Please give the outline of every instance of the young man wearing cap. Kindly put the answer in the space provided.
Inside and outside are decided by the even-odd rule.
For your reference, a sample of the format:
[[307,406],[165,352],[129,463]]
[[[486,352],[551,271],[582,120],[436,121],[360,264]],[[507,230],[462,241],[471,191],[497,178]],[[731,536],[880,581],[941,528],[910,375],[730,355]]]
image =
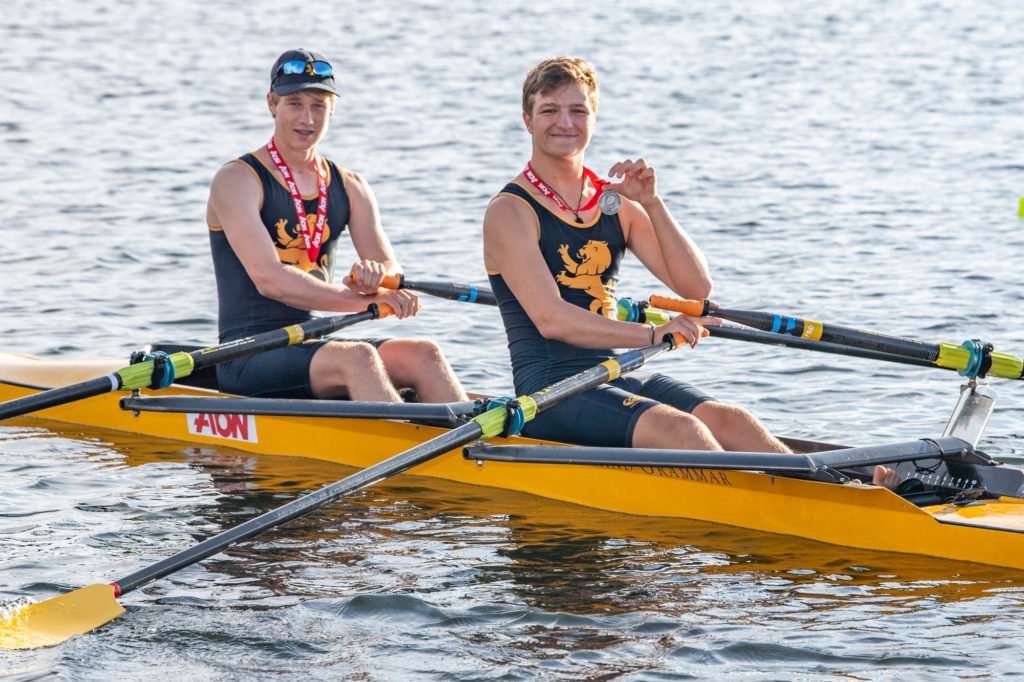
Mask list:
[[[308,320],[312,311],[357,312],[374,302],[389,304],[401,319],[419,311],[418,297],[408,291],[379,289],[383,277],[401,270],[382,227],[373,191],[361,176],[317,155],[316,147],[327,131],[338,94],[331,65],[323,56],[300,48],[281,54],[272,68],[267,103],[275,124],[269,143],[223,166],[213,179],[206,211],[218,289],[220,341],[224,342]],[[223,391],[246,395],[330,398],[395,402],[402,400],[397,389],[412,388],[423,402],[465,401],[467,396],[435,343],[414,338],[360,341],[314,340],[218,365],[218,380]],[[336,245],[347,226],[358,258],[339,284],[332,281]]]

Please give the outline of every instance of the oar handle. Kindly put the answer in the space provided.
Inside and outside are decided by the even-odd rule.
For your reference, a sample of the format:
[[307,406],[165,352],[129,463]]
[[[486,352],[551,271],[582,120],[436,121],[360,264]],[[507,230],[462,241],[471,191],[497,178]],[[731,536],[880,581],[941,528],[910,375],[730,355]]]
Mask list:
[[709,301],[705,300],[700,301],[659,295],[652,295],[649,300],[650,306],[681,313],[694,317],[700,317],[708,315],[711,308]]
[[403,288],[404,282],[404,274],[402,273],[391,275],[387,275],[382,279],[380,287],[395,290]]

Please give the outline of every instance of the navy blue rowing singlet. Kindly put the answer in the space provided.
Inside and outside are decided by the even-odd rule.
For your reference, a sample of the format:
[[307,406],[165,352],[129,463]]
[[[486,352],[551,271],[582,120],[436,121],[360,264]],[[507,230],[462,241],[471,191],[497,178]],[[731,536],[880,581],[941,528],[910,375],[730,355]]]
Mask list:
[[[615,288],[619,268],[626,246],[619,216],[600,213],[590,223],[578,224],[563,218],[542,204],[517,182],[510,182],[498,196],[515,196],[530,206],[537,218],[539,226],[539,248],[563,299],[577,306],[613,319],[617,319],[617,302]],[[594,365],[614,355],[613,350],[583,348],[543,337],[512,293],[499,272],[488,272],[489,278],[506,330],[517,394],[522,395]]]
[[[350,202],[342,172],[334,163],[326,160],[328,172],[328,207],[321,248],[316,263],[310,263],[290,193],[283,183],[260,158],[253,154],[247,154],[232,162],[244,164],[256,176],[262,188],[261,219],[275,245],[280,261],[329,282],[333,273],[335,247],[350,218]],[[261,295],[232,249],[221,226],[209,225],[209,233],[218,291],[219,315],[219,335],[221,343],[262,332],[307,321],[312,318],[312,312],[292,307]],[[316,219],[318,194],[303,198],[310,234]]]

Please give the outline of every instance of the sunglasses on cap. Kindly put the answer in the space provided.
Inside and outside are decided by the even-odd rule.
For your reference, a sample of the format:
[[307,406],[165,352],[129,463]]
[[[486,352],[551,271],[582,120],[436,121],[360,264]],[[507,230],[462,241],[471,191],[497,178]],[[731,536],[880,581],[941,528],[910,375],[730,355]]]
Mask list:
[[306,73],[323,77],[328,77],[333,76],[333,68],[328,62],[320,61],[289,60],[283,63],[279,69],[279,73],[286,74],[299,74]]

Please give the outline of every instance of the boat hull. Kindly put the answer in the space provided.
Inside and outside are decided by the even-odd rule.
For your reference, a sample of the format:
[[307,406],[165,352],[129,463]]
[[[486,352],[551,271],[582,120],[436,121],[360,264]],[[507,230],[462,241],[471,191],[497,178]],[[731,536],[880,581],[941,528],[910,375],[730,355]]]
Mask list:
[[[533,464],[467,460],[459,448],[413,469],[410,473],[480,486],[513,490],[610,511],[657,518],[656,524],[670,523],[672,518],[700,520],[863,549],[906,553],[1024,570],[1024,500],[1013,498],[985,499],[969,506],[947,504],[921,508],[885,489],[871,485],[826,483],[754,472],[679,468]],[[107,394],[40,411],[32,417],[188,442],[234,448],[256,454],[301,456],[364,468],[445,432],[441,428],[391,420],[253,415],[193,414],[121,410],[119,401],[123,394]],[[69,363],[56,368],[49,361],[0,353],[0,402],[35,393],[59,376],[70,377],[65,383],[102,374],[118,367],[91,361],[77,375]],[[157,393],[163,395],[218,396],[214,391],[175,385]],[[491,443],[537,443],[523,438],[495,439]]]

